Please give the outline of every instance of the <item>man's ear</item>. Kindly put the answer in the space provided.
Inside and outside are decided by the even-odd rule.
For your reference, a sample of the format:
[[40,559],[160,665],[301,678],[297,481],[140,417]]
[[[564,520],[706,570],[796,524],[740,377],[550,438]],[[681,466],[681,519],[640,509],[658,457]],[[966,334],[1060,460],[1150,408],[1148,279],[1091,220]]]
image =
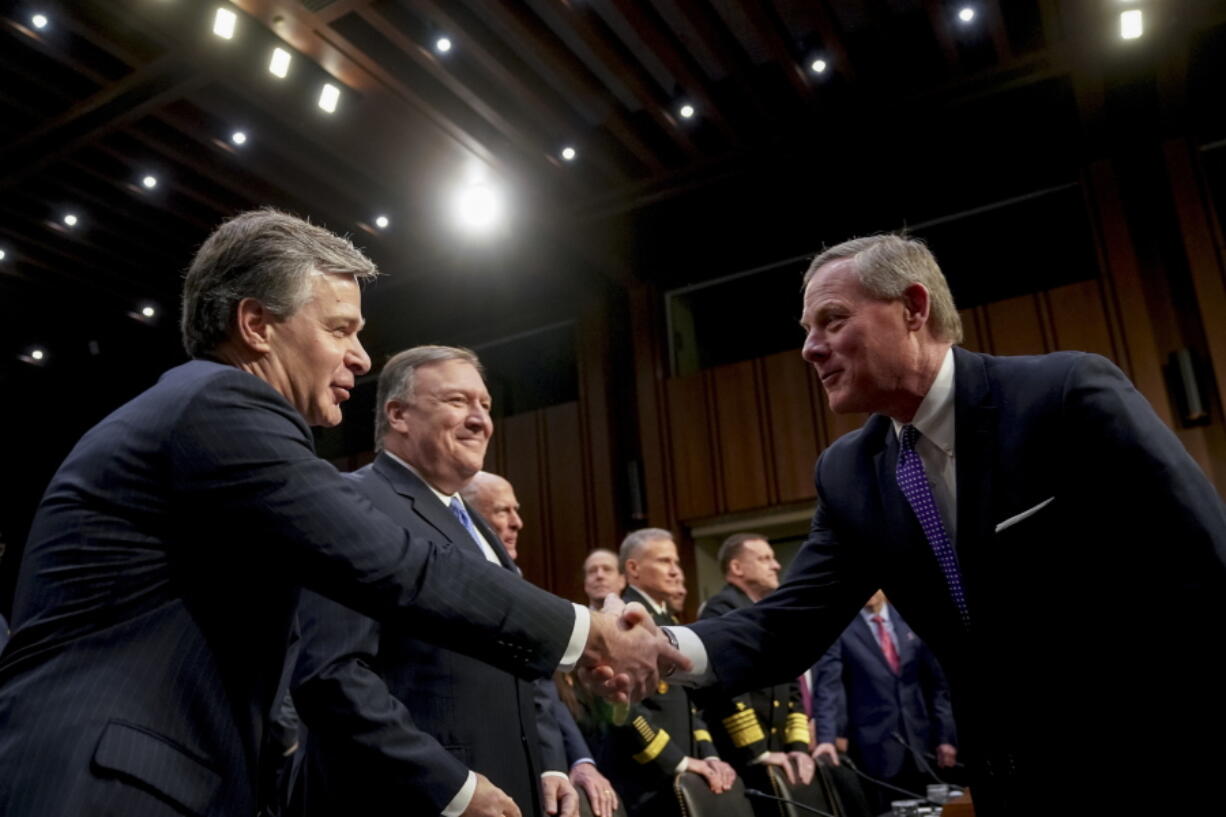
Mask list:
[[400,433],[406,433],[408,424],[406,414],[409,406],[407,402],[395,399],[391,399],[386,402],[383,409],[390,428]]
[[271,336],[272,326],[276,321],[275,316],[257,299],[248,297],[241,300],[237,306],[236,323],[238,339],[243,346],[259,354],[267,354],[271,349]]
[[930,311],[930,296],[928,290],[921,283],[912,283],[903,291],[902,300],[906,325],[909,331],[918,331],[927,324]]

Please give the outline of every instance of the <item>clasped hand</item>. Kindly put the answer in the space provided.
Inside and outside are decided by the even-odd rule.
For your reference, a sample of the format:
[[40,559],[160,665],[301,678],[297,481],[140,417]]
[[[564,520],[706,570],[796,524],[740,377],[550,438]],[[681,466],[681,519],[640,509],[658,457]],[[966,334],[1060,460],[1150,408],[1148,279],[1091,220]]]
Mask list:
[[605,599],[603,611],[592,611],[589,636],[578,670],[579,679],[593,692],[615,703],[636,702],[656,692],[661,677],[667,677],[677,670],[689,670],[692,665],[671,643],[641,604],[634,602],[626,604],[613,594]]

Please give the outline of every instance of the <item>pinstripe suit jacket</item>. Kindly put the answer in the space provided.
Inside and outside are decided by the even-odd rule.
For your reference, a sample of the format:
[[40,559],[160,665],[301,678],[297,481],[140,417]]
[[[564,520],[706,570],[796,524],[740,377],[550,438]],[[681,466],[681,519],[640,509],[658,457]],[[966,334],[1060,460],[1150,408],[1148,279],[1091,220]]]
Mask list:
[[221,364],[195,360],[167,372],[159,383],[105,419],[82,438],[53,478],[35,518],[20,573],[14,610],[14,633],[0,668],[0,813],[10,817],[61,815],[249,815],[257,812],[264,731],[280,698],[285,657],[300,584],[526,676],[544,675],[556,666],[573,625],[572,605],[533,588],[507,571],[466,559],[426,539],[412,539],[314,455],[311,434],[299,414],[263,380]]

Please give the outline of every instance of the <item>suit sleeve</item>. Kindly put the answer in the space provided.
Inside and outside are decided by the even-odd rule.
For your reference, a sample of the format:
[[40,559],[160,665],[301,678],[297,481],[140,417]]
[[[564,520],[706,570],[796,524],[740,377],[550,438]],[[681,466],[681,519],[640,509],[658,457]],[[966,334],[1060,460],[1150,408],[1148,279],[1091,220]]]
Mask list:
[[788,752],[807,752],[809,744],[809,736],[808,717],[804,711],[802,699],[798,682],[793,681],[788,687],[787,698],[787,706],[788,712],[785,725],[784,744],[784,750]]
[[700,758],[719,757],[718,752],[706,723],[695,706],[691,704],[692,735],[694,746],[695,755]]
[[[726,746],[732,746],[736,756],[724,759],[742,766],[747,765],[769,750],[766,732],[755,711],[751,697],[748,693],[734,696],[720,696],[713,694],[702,697],[705,717],[714,728],[720,731]],[[715,594],[704,606],[700,616],[700,620],[717,618],[735,609],[723,594]]]
[[346,775],[361,774],[362,781],[346,780],[345,785],[371,792],[370,802],[382,802],[390,805],[389,813],[438,814],[447,806],[465,783],[469,770],[430,735],[416,728],[407,709],[391,692],[375,668],[380,628],[373,620],[309,591],[303,593],[299,614],[302,627],[302,646],[294,676],[294,701],[311,734],[327,735],[329,749],[343,753]]
[[844,706],[845,694],[842,679],[842,667],[841,644],[837,642],[829,648],[816,665],[814,673],[813,704],[816,738],[818,743],[833,743],[838,734],[843,718],[839,717]]
[[684,747],[688,744],[689,736],[683,735],[675,736],[653,724],[652,713],[640,704],[633,704],[630,709],[626,724],[612,726],[611,735],[619,738],[614,744],[631,753],[633,762],[644,769],[645,773],[654,773],[669,779],[673,776],[677,767],[688,754]]
[[933,748],[941,744],[958,745],[948,683],[944,673],[935,656],[927,646],[921,643],[920,648],[920,664],[921,682],[926,704],[930,713],[931,731]]
[[573,715],[563,702],[556,687],[551,680],[551,706],[554,719],[559,727],[563,742],[567,770],[581,760],[594,760],[594,755],[578,726]]
[[533,696],[537,730],[540,742],[540,751],[543,771],[567,771],[569,767],[566,757],[566,749],[560,724],[557,719],[553,704],[557,696],[552,677],[533,681]]
[[216,376],[183,407],[167,443],[178,513],[224,550],[241,530],[240,545],[259,544],[228,555],[237,563],[254,564],[289,575],[307,587],[373,618],[391,620],[433,642],[465,653],[526,679],[550,674],[560,662],[576,622],[572,604],[525,583],[510,572],[424,539],[415,539],[381,513],[327,463],[315,456],[309,432],[299,416],[263,382],[236,371]]

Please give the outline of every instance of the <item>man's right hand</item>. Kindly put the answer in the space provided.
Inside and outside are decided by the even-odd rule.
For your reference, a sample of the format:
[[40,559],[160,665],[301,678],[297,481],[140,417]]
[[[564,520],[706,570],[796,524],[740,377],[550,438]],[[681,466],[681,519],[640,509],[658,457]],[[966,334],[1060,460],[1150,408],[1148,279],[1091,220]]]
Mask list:
[[462,812],[461,817],[521,817],[521,812],[513,800],[500,789],[492,784],[485,776],[479,773],[475,773],[477,784],[473,796],[467,808]]
[[814,751],[813,756],[814,760],[820,763],[823,759],[831,765],[838,766],[839,762],[838,751],[833,743],[826,742],[819,743]]
[[727,789],[722,776],[718,769],[714,768],[705,760],[691,757],[686,757],[685,762],[685,771],[696,773],[704,778],[713,793],[719,794]]
[[786,778],[788,783],[794,785],[796,782],[796,777],[788,757],[784,752],[768,752],[766,756],[761,762],[764,765],[775,766],[781,768]]
[[645,609],[637,602],[619,608],[620,599],[614,605],[607,598],[605,609],[620,612],[619,618],[610,612],[592,612],[588,641],[580,662],[579,676],[592,691],[618,703],[638,701],[655,693],[661,675],[667,675],[675,668],[690,670],[692,664],[671,643],[655,624]]

